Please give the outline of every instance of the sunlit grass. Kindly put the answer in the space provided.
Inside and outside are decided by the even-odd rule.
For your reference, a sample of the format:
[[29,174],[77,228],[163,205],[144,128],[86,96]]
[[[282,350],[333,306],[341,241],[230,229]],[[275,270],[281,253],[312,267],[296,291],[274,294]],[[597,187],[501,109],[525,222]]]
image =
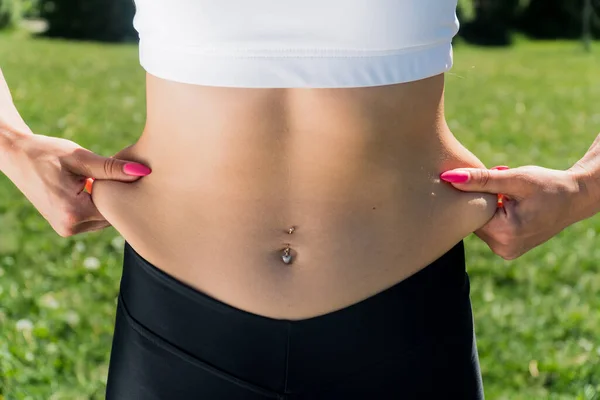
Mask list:
[[[6,177],[0,174],[0,399],[103,399],[122,256],[122,240],[113,228],[65,239],[56,234]],[[487,399],[600,399],[600,216],[569,228],[553,240],[510,263],[494,256],[476,237],[467,237],[468,268],[471,276],[473,308]],[[455,67],[447,76],[446,115],[454,134],[488,166],[538,164],[553,168],[567,168],[585,152],[600,128],[600,46],[591,55],[582,53],[579,43],[519,43],[515,48],[486,50],[460,45],[455,48]],[[144,120],[144,74],[137,61],[137,48],[132,45],[102,45],[16,38],[0,35],[0,63],[21,113],[35,132],[68,138],[107,157],[128,145],[141,133]]]

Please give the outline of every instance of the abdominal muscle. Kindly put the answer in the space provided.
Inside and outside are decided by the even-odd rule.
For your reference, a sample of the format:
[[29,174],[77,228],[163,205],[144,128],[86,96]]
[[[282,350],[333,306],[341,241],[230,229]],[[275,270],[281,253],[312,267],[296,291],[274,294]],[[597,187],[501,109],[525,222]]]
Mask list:
[[[470,233],[485,224],[496,211],[495,195],[459,192],[438,179],[443,170],[460,167],[483,167],[482,163],[456,140],[446,125],[443,112],[443,75],[411,83],[377,87],[333,89],[258,89],[197,86],[171,82],[147,74],[147,124],[141,137],[117,157],[144,163],[152,168],[152,174],[132,183],[96,180],[92,199],[102,214],[140,255],[160,269],[200,291],[239,309],[273,318],[303,319],[338,310],[385,290],[430,264]],[[287,247],[292,258],[288,265],[281,260]]]

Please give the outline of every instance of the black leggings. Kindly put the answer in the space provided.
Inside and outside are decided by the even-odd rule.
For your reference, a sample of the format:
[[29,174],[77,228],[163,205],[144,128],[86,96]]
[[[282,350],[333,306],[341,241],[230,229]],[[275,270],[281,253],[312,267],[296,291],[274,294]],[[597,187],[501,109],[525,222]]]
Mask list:
[[124,262],[107,387],[107,400],[180,400],[347,399],[484,399],[469,296],[469,280],[465,270],[464,249],[462,241],[443,256],[416,274],[384,291],[346,308],[317,317],[295,321],[272,319],[240,310],[201,293],[168,275],[141,257],[129,244],[125,243]]

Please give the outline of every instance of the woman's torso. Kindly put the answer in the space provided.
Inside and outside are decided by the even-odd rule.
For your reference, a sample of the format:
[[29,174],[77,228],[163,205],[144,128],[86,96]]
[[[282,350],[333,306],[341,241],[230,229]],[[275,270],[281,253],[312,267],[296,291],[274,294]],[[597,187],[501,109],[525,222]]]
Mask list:
[[[444,75],[409,83],[372,87],[335,89],[260,89],[213,87],[171,82],[147,74],[147,122],[142,136],[118,158],[140,161],[153,168],[152,174],[133,183],[95,181],[92,199],[102,214],[142,257],[178,279],[215,298],[240,309],[274,318],[303,319],[340,309],[390,287],[428,265],[471,232],[485,224],[496,210],[495,196],[459,192],[437,178],[442,171],[458,167],[482,167],[482,163],[456,140],[445,123],[443,108]],[[283,250],[289,245],[293,259],[289,265],[282,261]]]

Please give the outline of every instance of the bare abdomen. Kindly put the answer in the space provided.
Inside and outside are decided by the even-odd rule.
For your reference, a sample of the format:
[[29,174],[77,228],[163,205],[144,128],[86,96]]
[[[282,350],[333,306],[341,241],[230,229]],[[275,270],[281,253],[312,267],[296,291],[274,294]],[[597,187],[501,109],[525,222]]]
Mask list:
[[[394,284],[425,267],[490,218],[495,210],[495,196],[458,192],[437,178],[444,169],[482,164],[454,139],[443,123],[427,121],[427,112],[414,105],[410,114],[402,115],[402,98],[411,88],[397,87],[394,103],[386,98],[395,94],[352,89],[264,91],[212,88],[198,95],[191,95],[175,84],[149,80],[149,119],[142,138],[120,157],[145,161],[154,172],[134,183],[95,181],[92,198],[101,212],[142,257],[175,277],[220,300],[240,309],[275,318],[299,319],[324,314],[362,300]],[[169,102],[153,101],[158,89]],[[435,89],[425,86],[419,91],[422,98]],[[182,107],[196,104],[195,112],[182,112]],[[286,264],[281,256],[289,254],[292,262]]]

